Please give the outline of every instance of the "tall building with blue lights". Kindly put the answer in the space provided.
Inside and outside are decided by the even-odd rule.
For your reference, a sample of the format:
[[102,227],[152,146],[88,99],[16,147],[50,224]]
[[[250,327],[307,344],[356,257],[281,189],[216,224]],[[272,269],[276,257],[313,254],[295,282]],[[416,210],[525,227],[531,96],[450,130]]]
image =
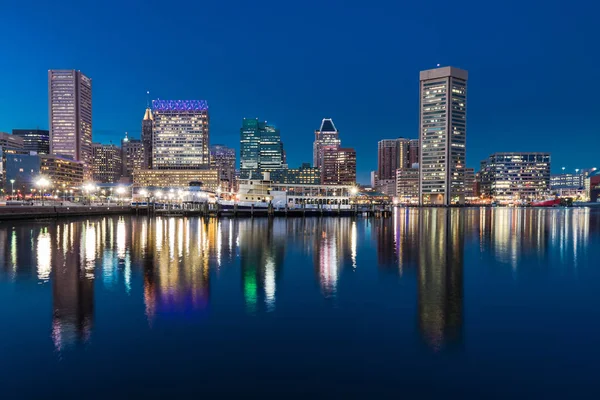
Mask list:
[[152,130],[152,169],[161,169],[165,170],[176,169],[188,170],[193,169],[202,169],[210,167],[209,142],[209,122],[208,103],[203,100],[152,100],[152,115],[153,119]]
[[257,119],[250,119],[244,118],[240,133],[240,179],[262,178],[264,172],[269,172],[272,180],[278,182],[283,180],[286,167],[284,160],[285,157],[279,129],[272,125],[262,122]]

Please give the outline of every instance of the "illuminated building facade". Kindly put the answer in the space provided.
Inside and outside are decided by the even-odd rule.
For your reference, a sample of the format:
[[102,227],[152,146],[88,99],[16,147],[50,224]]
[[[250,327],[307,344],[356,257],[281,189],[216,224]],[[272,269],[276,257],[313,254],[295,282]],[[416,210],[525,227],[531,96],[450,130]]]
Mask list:
[[208,103],[203,100],[152,100],[152,107],[153,127],[152,134],[152,168],[165,170],[174,169],[188,170],[193,169],[200,169],[209,167],[210,158],[209,153],[209,124]]
[[115,145],[109,144],[93,143],[93,162],[92,166],[93,174],[93,179],[95,182],[108,183],[114,183],[118,182],[122,174],[122,160],[121,149]]
[[145,146],[142,140],[134,139],[130,139],[126,132],[125,138],[123,138],[121,142],[122,166],[122,176],[128,178],[132,177],[134,171],[144,169],[144,164],[146,160]]
[[[29,193],[31,189],[35,188],[35,179],[40,175],[40,160],[39,155],[25,150],[4,149],[0,148],[0,156],[1,160],[0,169],[0,174],[2,181],[2,185],[5,193],[10,195],[14,189],[15,196],[19,193]],[[11,180],[15,181],[11,184]]]
[[320,173],[319,169],[315,167],[311,167],[310,163],[304,163],[298,168],[288,168],[285,174],[284,183],[291,184],[297,184],[320,185]]
[[460,204],[464,203],[464,174],[466,151],[466,106],[467,84],[468,75],[467,71],[452,67],[444,67],[420,72],[420,146],[419,162],[420,174],[420,203],[427,205],[445,205]]
[[326,146],[322,148],[322,162],[320,170],[321,174],[321,184],[328,185],[352,185],[356,183],[356,153],[354,149],[350,148],[341,148],[334,146]]
[[420,147],[419,143],[419,139],[410,139],[409,144],[409,167],[414,168],[416,164],[420,163],[419,162],[419,151]]
[[153,117],[152,113],[151,108],[148,107],[145,112],[144,117],[142,121],[142,138],[141,138],[143,145],[144,156],[143,169],[152,169],[152,150],[153,134],[152,136],[153,128]]
[[419,170],[416,168],[405,168],[403,169],[398,169],[396,179],[396,196],[398,197],[398,201],[403,204],[418,204],[419,198]]
[[133,170],[133,182],[135,187],[148,188],[161,188],[165,187],[182,188],[188,188],[192,182],[200,182],[203,188],[210,190],[216,190],[219,186],[219,172],[215,169],[174,170]]
[[92,80],[79,71],[73,70],[48,70],[49,104],[50,150],[51,154],[68,158],[84,163],[86,177],[91,177],[92,153]]
[[50,154],[49,130],[33,129],[13,129],[12,132],[13,136],[17,137],[21,137],[23,140],[23,149],[28,151],[32,151],[41,154]]
[[59,156],[51,155],[40,155],[41,174],[47,177],[52,183],[52,187],[56,189],[60,188],[73,189],[80,189],[84,182],[84,163]]
[[472,199],[476,197],[477,197],[476,186],[475,172],[473,168],[465,168],[465,198],[468,199]]
[[279,130],[275,127],[257,119],[252,119],[244,118],[242,126],[240,130],[240,179],[260,178],[264,172],[269,172],[272,180],[278,182],[282,181],[287,166],[284,161],[284,153]]
[[482,171],[480,171],[480,186],[483,190],[483,195],[493,197],[498,200],[533,200],[542,198],[550,192],[550,176],[551,158],[549,153],[522,153],[510,152],[508,153],[493,153],[486,161],[482,162]]
[[322,120],[320,128],[315,131],[315,140],[313,144],[313,164],[315,167],[320,169],[322,166],[325,147],[332,148],[339,148],[341,145],[341,141],[339,138],[339,132],[330,118],[326,118]]
[[211,169],[215,169],[218,171],[221,189],[227,191],[234,191],[236,186],[235,177],[236,154],[235,149],[222,145],[217,144],[210,146],[210,159]]
[[0,148],[7,149],[24,150],[24,141],[22,137],[17,136],[9,134],[4,132],[0,132]]
[[409,158],[410,139],[398,138],[396,139],[386,139],[378,142],[378,168],[377,172],[379,180],[395,180],[396,176],[396,170],[400,168],[406,168],[410,167]]

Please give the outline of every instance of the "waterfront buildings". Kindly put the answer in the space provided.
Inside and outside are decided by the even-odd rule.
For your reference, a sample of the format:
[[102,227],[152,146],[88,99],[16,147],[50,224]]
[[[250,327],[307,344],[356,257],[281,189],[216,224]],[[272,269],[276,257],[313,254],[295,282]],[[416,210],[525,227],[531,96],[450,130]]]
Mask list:
[[227,191],[232,191],[236,189],[235,174],[236,156],[235,149],[223,145],[218,144],[210,146],[210,161],[211,169],[216,169],[218,172],[221,189]]
[[91,177],[92,152],[92,80],[79,71],[73,70],[48,70],[49,104],[50,150],[51,154],[64,157],[83,162],[86,177]]
[[284,153],[279,130],[266,122],[261,122],[257,118],[253,119],[244,118],[240,132],[240,179],[261,178],[264,172],[269,172],[273,180],[278,182],[282,181],[287,166],[284,161]]
[[121,151],[122,159],[121,163],[122,167],[122,176],[128,179],[131,179],[134,171],[144,169],[145,162],[147,161],[145,149],[145,145],[142,140],[129,138],[127,132],[121,142]]
[[122,158],[121,149],[117,146],[113,144],[109,144],[93,143],[93,165],[92,163],[93,179],[95,182],[106,183],[114,183],[118,182],[122,175]]
[[135,187],[142,188],[163,188],[167,187],[174,188],[187,188],[192,184],[200,186],[206,189],[216,191],[219,187],[219,172],[215,169],[173,170],[142,170],[133,170],[133,182]]
[[356,153],[354,149],[350,148],[340,148],[333,145],[331,146],[325,146],[321,149],[323,156],[320,170],[321,174],[321,184],[328,185],[353,185],[356,181]]
[[201,169],[209,167],[209,124],[208,103],[203,100],[152,100],[152,109],[153,126],[152,135],[153,139],[152,146],[152,169],[167,170],[178,169],[182,170]]
[[0,169],[2,180],[2,185],[5,194],[12,194],[16,195],[20,194],[29,193],[35,186],[35,179],[40,175],[40,158],[36,153],[22,150],[8,149],[5,150],[0,148],[0,152],[1,162]]
[[492,154],[487,160],[481,162],[481,170],[479,174],[481,194],[485,197],[493,197],[498,201],[519,200],[529,201],[542,198],[550,193],[550,170],[551,162],[549,153],[529,152],[504,152]]
[[396,139],[386,139],[378,142],[378,169],[377,171],[379,180],[395,180],[396,176],[396,170],[400,168],[405,168],[410,167],[409,156],[410,139],[398,138]]
[[420,141],[419,158],[420,180],[420,203],[427,205],[440,205],[463,204],[465,195],[464,190],[464,174],[466,151],[466,104],[468,71],[452,67],[444,67],[420,72]]
[[419,143],[419,139],[410,139],[409,144],[409,167],[414,168],[419,162],[419,151],[420,147]]
[[31,151],[35,152],[39,154],[50,154],[50,146],[49,131],[40,129],[13,129],[11,134],[15,137],[19,137],[23,139],[23,149],[27,151]]
[[144,159],[143,164],[143,169],[152,169],[152,150],[153,134],[152,136],[153,128],[153,117],[152,112],[150,107],[147,107],[142,121],[142,131],[141,140],[143,144]]
[[473,168],[465,168],[465,179],[464,183],[465,191],[465,199],[474,199],[477,195],[476,187],[475,172]]
[[5,149],[9,149],[24,150],[24,139],[21,137],[9,134],[10,133],[0,132],[0,148]]
[[84,182],[85,166],[83,162],[60,156],[52,155],[40,155],[40,169],[41,174],[48,178],[52,183],[51,187],[55,189],[66,190],[80,190]]
[[285,177],[283,183],[289,184],[312,185],[319,185],[321,176],[319,169],[310,165],[310,163],[302,163],[299,168],[289,168],[286,170]]
[[419,200],[419,168],[405,168],[403,169],[398,169],[396,179],[396,195],[400,204],[418,204]]
[[586,179],[586,187],[589,191],[589,198],[591,202],[600,202],[600,171],[595,170],[590,173]]
[[326,118],[322,120],[320,128],[315,131],[315,140],[313,144],[313,165],[321,170],[324,156],[324,148],[339,148],[341,145],[341,141],[339,138],[339,132],[330,118]]

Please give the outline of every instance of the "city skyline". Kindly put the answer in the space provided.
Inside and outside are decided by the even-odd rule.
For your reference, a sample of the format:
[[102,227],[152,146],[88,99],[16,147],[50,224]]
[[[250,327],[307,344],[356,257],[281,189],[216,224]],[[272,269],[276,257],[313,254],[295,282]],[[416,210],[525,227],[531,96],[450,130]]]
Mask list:
[[[260,116],[279,127],[286,146],[297,150],[289,154],[288,165],[298,165],[311,159],[313,133],[323,118],[333,118],[345,138],[345,145],[357,149],[359,181],[367,183],[369,171],[376,169],[376,146],[379,139],[418,136],[418,72],[440,65],[452,65],[471,72],[467,167],[474,168],[493,151],[541,151],[553,154],[554,167],[583,168],[597,166],[593,146],[584,146],[575,154],[565,149],[557,139],[565,133],[583,143],[595,140],[597,130],[589,116],[594,114],[597,82],[589,82],[586,90],[568,83],[580,70],[592,70],[598,56],[584,49],[592,45],[593,32],[591,16],[578,9],[563,10],[558,4],[547,4],[541,9],[532,4],[520,4],[518,13],[511,12],[509,7],[494,11],[494,21],[487,21],[488,8],[475,2],[463,5],[466,15],[442,2],[438,6],[384,3],[378,8],[362,4],[344,8],[330,1],[325,4],[256,6],[242,3],[231,19],[225,4],[202,5],[203,25],[199,31],[186,22],[188,17],[178,13],[162,19],[162,3],[150,3],[148,7],[120,4],[116,13],[109,2],[96,7],[88,19],[74,18],[81,9],[77,6],[49,21],[47,5],[40,4],[25,13],[20,4],[9,4],[2,12],[6,30],[22,33],[4,44],[5,72],[0,78],[1,131],[32,128],[48,129],[46,71],[53,68],[77,68],[94,79],[94,141],[117,143],[126,131],[137,138],[141,135],[140,114],[146,106],[146,90],[155,98],[203,98],[211,103],[211,138],[239,151],[239,119]],[[157,57],[142,67],[139,63],[154,49],[150,40],[158,31],[175,56]],[[462,41],[459,49],[437,25],[454,17],[461,20]],[[281,35],[263,26],[242,34],[243,21],[262,15],[265,8]],[[336,15],[325,28],[313,31],[305,24],[323,14]],[[74,30],[89,32],[85,47],[80,45],[81,40],[68,33]],[[556,99],[556,94],[578,100],[570,105]],[[265,52],[279,54],[267,63],[260,58]],[[324,53],[335,63],[314,63]],[[20,31],[25,22],[38,28],[32,31]],[[36,55],[36,63],[26,61],[25,52]],[[115,28],[108,37],[103,32],[108,23]],[[425,13],[432,18],[426,21],[414,17]],[[200,5],[190,4],[190,16]],[[196,34],[203,35],[202,50]],[[557,19],[563,21],[560,25],[547,23]],[[357,45],[363,53],[356,57]],[[186,48],[199,51],[182,52]]]

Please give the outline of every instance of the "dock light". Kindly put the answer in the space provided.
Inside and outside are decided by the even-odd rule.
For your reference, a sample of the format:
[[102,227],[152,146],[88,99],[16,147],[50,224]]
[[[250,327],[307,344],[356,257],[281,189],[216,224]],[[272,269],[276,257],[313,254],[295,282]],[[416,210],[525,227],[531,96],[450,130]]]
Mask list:
[[116,190],[119,195],[121,195],[125,193],[125,188],[121,187],[118,187],[117,190]]
[[161,191],[157,191],[156,190],[155,195],[157,198],[161,198],[163,194],[162,193]]
[[353,187],[350,189],[350,193],[353,195],[356,195],[358,193],[358,189],[357,187]]
[[37,180],[36,184],[39,188],[40,186],[41,191],[42,203],[42,207],[44,204],[44,193],[47,186],[49,186],[50,183],[46,178],[42,177]]
[[146,197],[148,195],[148,191],[144,189],[140,190],[139,194],[144,197]]

